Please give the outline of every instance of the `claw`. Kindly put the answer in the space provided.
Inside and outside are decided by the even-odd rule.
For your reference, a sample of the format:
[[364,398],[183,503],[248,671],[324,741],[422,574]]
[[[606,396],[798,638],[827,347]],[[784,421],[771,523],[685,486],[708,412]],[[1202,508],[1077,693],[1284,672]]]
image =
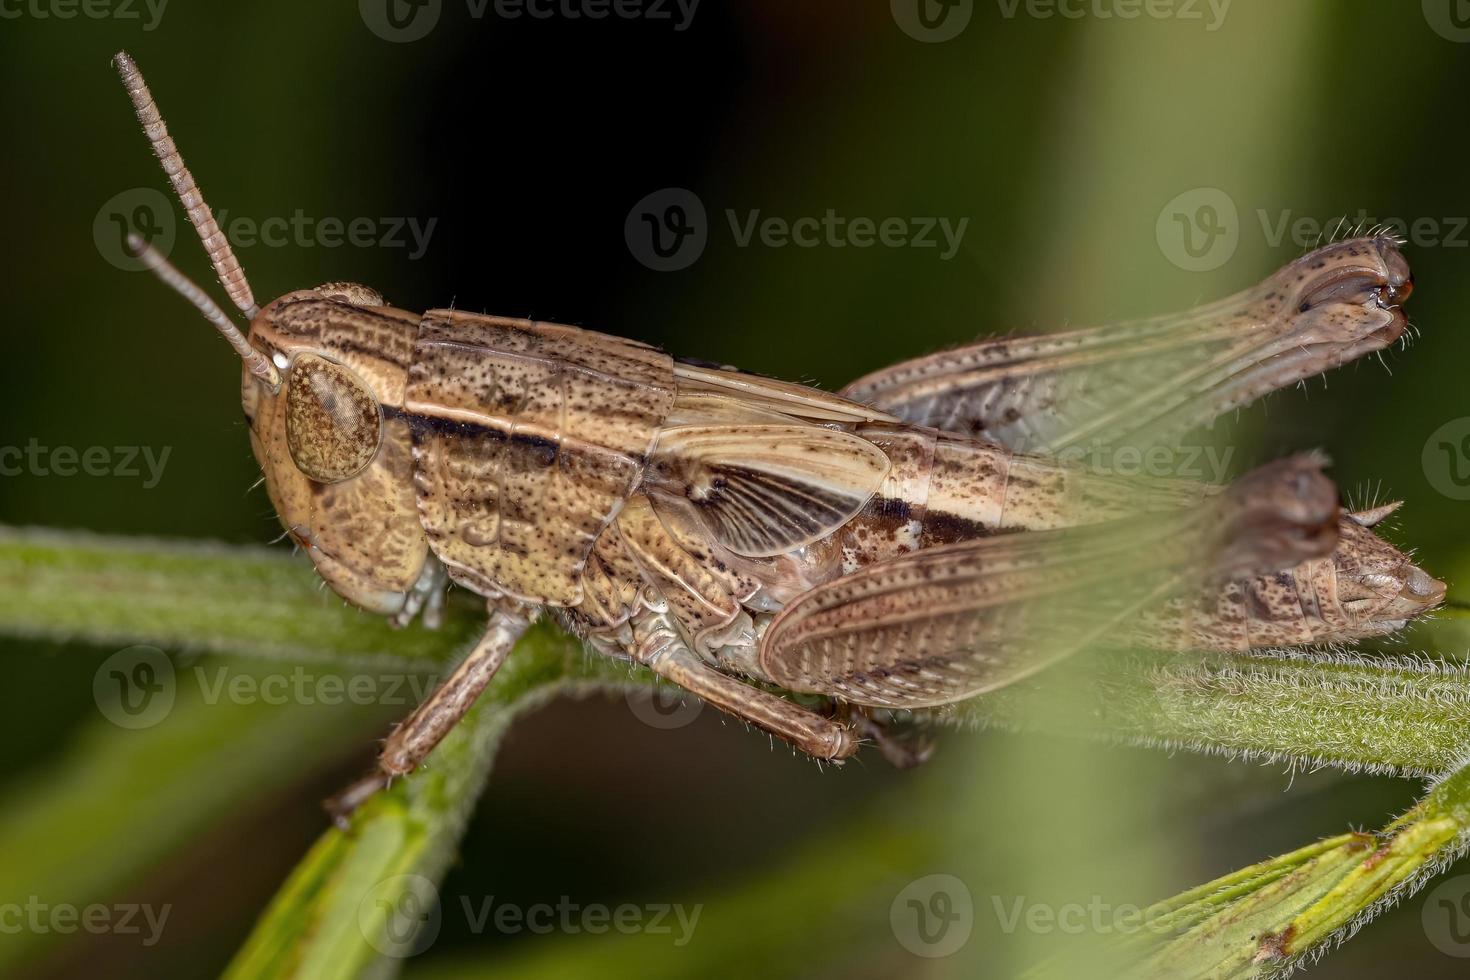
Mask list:
[[850,710],[847,719],[854,732],[873,743],[888,763],[899,769],[914,768],[926,762],[932,757],[935,747],[935,741],[927,735],[907,730],[902,736],[896,735],[889,725],[879,721],[863,710],[849,706]]
[[334,825],[340,830],[345,831],[350,828],[351,816],[356,809],[378,792],[389,785],[391,777],[381,772],[375,772],[356,781],[323,802],[323,807],[329,815]]

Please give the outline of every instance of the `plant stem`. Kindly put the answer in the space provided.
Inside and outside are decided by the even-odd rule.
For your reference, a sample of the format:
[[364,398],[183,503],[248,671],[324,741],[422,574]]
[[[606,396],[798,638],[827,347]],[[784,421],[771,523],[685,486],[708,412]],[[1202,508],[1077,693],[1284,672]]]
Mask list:
[[[32,896],[52,906],[86,907],[99,901],[140,903],[149,898],[149,872],[179,855],[182,841],[196,844],[285,795],[297,791],[309,773],[359,751],[391,721],[377,705],[237,702],[225,695],[211,701],[189,671],[181,672],[176,697],[163,717],[152,716],[147,727],[124,730],[101,714],[76,726],[64,745],[14,783],[0,807],[0,895],[19,901]],[[0,946],[0,975],[25,974],[48,956],[65,955],[67,936],[54,930],[22,929],[6,935]],[[261,660],[220,660],[208,661],[210,672],[227,670],[231,680],[279,675],[280,668]]]
[[[1093,651],[1017,684],[933,716],[938,722],[1052,731],[1106,739],[1408,774],[1452,772],[1420,804],[1378,835],[1348,834],[1244,870],[1155,907],[1171,936],[1164,945],[1134,951],[1157,971],[1227,976],[1296,963],[1362,923],[1387,901],[1409,892],[1460,849],[1470,823],[1470,769],[1462,769],[1470,723],[1470,671],[1463,665],[1410,656],[1270,655]],[[273,550],[173,544],[70,533],[0,529],[0,633],[111,644],[150,642],[177,649],[216,651],[345,665],[388,662],[407,670],[441,665],[466,645],[484,620],[481,605],[465,593],[456,594],[443,631],[395,630],[325,594],[307,564]],[[232,977],[362,976],[390,972],[425,939],[413,929],[432,918],[437,886],[487,776],[499,737],[519,712],[559,692],[649,684],[650,675],[584,652],[578,642],[547,626],[525,638],[467,719],[431,756],[427,768],[367,802],[346,834],[328,830],[290,878],[231,967]],[[1084,705],[1071,713],[1042,710],[1057,702]],[[1449,637],[1460,623],[1449,620],[1441,627]]]
[[1254,866],[1187,892],[1147,910],[1149,929],[1132,936],[1119,947],[1148,950],[1147,958],[1130,969],[1129,975],[1156,976],[1244,977],[1289,970],[1321,955],[1389,906],[1414,892],[1464,850],[1470,830],[1470,769],[1467,765],[1433,786],[1420,802],[1377,834],[1346,834]]
[[417,662],[426,668],[442,662],[469,643],[478,628],[475,603],[461,604],[438,633],[416,626],[390,631],[381,619],[359,612],[325,590],[308,563],[278,549],[172,542],[53,530],[0,528],[0,629],[7,634],[108,645],[148,643],[171,649],[274,657],[297,662],[346,661],[364,664]]
[[[1083,654],[1023,682],[932,715],[938,723],[1025,729],[1043,723],[1048,731],[1141,744],[1413,776],[1447,773],[1465,755],[1470,729],[1470,668],[1417,656],[1350,656],[1323,654],[1242,655],[1101,650]],[[416,625],[399,631],[325,593],[308,565],[277,550],[169,543],[67,532],[0,529],[0,633],[115,644],[149,642],[165,647],[341,663],[441,664],[466,647],[484,621],[482,607],[464,592],[454,593],[444,628],[435,633]],[[584,655],[572,675],[596,683],[651,683],[650,675]],[[1062,696],[1081,698],[1088,710],[1062,713],[1037,710],[1040,704]],[[1457,621],[1423,623],[1421,637],[1458,629]]]
[[[225,974],[232,980],[262,980],[268,978],[345,978],[393,973],[401,960],[424,950],[436,938],[439,919],[439,884],[452,859],[473,808],[487,780],[501,736],[518,714],[575,685],[586,659],[576,644],[552,629],[539,628],[526,635],[470,712],[433,752],[426,767],[368,800],[353,816],[349,831],[328,830],[292,872]],[[600,680],[616,684],[610,672]]]
[[[957,705],[949,720],[1021,731],[1043,718],[1048,731],[1143,745],[1406,776],[1430,776],[1450,771],[1464,759],[1470,740],[1470,671],[1463,665],[1417,656],[1361,656],[1318,653],[1259,655],[1101,650],[1088,652],[1027,682]],[[1040,700],[1066,696],[1083,708],[1064,716],[1036,710]]]

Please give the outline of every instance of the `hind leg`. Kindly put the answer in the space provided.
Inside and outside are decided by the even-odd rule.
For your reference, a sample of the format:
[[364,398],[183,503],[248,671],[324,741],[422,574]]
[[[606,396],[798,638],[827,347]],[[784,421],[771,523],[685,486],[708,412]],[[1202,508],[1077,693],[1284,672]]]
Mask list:
[[818,760],[839,761],[854,755],[859,744],[849,727],[715,669],[691,650],[664,613],[654,613],[635,624],[635,659],[659,675],[718,708],[780,738]]

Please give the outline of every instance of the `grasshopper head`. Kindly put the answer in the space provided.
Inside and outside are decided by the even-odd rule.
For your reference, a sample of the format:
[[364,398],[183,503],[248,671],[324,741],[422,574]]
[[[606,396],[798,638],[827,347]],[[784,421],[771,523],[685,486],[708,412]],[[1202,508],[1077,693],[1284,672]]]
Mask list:
[[366,610],[393,615],[414,612],[415,586],[438,573],[418,518],[413,487],[411,435],[401,407],[417,317],[384,305],[377,294],[360,286],[329,284],[318,288],[290,293],[270,303],[252,319],[249,341],[280,374],[276,384],[245,369],[242,376],[242,405],[251,430],[251,442],[274,507],[291,537],[306,551],[333,590]]
[[258,310],[246,277],[173,142],[133,60],[122,52],[113,59],[137,114],[231,301],[250,323],[248,338],[210,297],[137,236],[130,236],[130,245],[144,263],[199,310],[234,348],[243,363],[242,402],[270,498],[290,537],[308,553],[325,582],[340,595],[360,607],[407,621],[443,581],[442,567],[430,556],[413,497],[411,436],[400,411],[416,317],[385,306],[380,296],[368,288],[339,282],[288,294]]

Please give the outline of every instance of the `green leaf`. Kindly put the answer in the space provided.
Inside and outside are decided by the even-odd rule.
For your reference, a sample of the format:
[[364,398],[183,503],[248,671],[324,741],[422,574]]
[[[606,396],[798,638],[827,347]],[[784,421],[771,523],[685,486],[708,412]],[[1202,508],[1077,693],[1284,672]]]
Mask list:
[[[1150,907],[1143,916],[1143,927],[1114,943],[1108,951],[1111,976],[1240,978],[1283,972],[1321,956],[1395,902],[1411,894],[1463,852],[1470,837],[1470,765],[1434,785],[1418,804],[1376,834],[1350,833],[1318,842],[1291,853],[1256,864]],[[1062,960],[1035,971],[1036,976],[1071,975],[1071,960]]]

